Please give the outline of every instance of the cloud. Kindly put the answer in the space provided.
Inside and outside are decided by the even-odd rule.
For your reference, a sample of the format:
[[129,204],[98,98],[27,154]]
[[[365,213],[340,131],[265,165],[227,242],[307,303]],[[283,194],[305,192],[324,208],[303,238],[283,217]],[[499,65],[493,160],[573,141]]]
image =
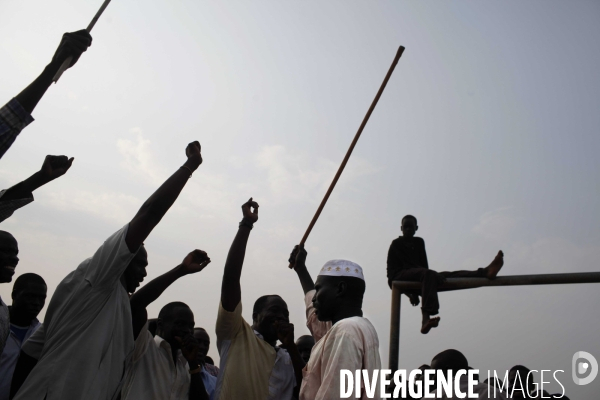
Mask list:
[[154,159],[151,149],[151,141],[144,138],[142,128],[135,127],[129,130],[131,134],[135,135],[135,139],[119,139],[117,142],[117,147],[119,151],[125,158],[121,164],[126,170],[147,180],[149,184],[160,185],[166,179],[166,175],[162,169],[158,167]]
[[474,233],[487,239],[496,240],[508,238],[517,221],[514,217],[508,215],[508,210],[511,208],[506,207],[493,211],[487,212],[480,217],[478,223],[473,229]]
[[142,203],[142,201],[136,197],[119,193],[101,193],[79,190],[69,190],[71,191],[53,192],[49,193],[49,198],[44,203],[62,211],[78,211],[93,215],[99,218],[120,223],[130,220]]
[[[256,166],[260,169],[267,170],[267,183],[270,190],[279,200],[316,201],[324,195],[339,166],[336,162],[322,158],[315,161],[303,154],[292,154],[282,145],[264,146],[255,158]],[[379,170],[363,159],[356,157],[349,162],[343,174],[346,182],[350,181],[358,177],[374,173]]]

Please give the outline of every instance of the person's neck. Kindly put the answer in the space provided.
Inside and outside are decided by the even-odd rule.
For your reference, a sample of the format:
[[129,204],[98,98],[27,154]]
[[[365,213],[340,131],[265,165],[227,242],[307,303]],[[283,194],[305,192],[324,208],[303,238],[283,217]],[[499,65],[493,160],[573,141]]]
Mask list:
[[348,318],[355,317],[362,317],[363,315],[362,308],[360,307],[349,307],[347,308],[342,309],[337,313],[335,314],[331,321],[333,325],[341,320]]
[[25,313],[19,312],[18,308],[16,311],[13,307],[9,308],[10,319],[10,323],[17,326],[24,327],[31,325],[31,324],[35,317],[31,318],[30,316]]
[[404,240],[409,241],[411,241],[414,237],[414,235],[410,236],[404,235],[402,236]]

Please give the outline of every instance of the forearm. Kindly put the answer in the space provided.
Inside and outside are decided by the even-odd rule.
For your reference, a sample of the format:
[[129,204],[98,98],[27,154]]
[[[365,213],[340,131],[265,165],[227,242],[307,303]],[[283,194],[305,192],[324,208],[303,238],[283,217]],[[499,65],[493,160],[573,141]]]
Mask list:
[[37,360],[29,355],[22,351],[21,350],[20,355],[14,370],[11,384],[10,389],[10,393],[9,398],[12,399],[17,393],[20,388],[23,384],[30,373],[37,364]]
[[190,171],[186,168],[179,168],[176,172],[171,175],[145,202],[130,223],[126,239],[126,243],[131,251],[136,251],[145,240],[173,204],[190,177]]
[[305,265],[299,265],[295,267],[295,270],[297,274],[303,289],[304,293],[305,294],[312,290],[314,290],[314,282],[312,278]]
[[41,172],[38,171],[31,176],[25,180],[13,186],[7,190],[0,200],[1,201],[8,201],[32,197],[32,192],[34,191],[48,182],[48,180],[42,176]]
[[60,67],[60,64],[56,62],[52,62],[47,65],[41,74],[28,86],[16,96],[16,98],[23,108],[30,114],[32,113],[36,106],[51,84],[54,76]]
[[241,292],[240,281],[243,264],[245,256],[246,248],[251,229],[246,226],[240,226],[229,251],[225,265],[222,285],[221,298],[221,302],[224,309],[230,312],[233,312],[241,300]]
[[160,297],[165,290],[178,279],[184,276],[181,265],[178,266],[164,274],[154,279],[145,285],[134,294],[130,299],[130,303],[132,311],[135,309],[145,309],[159,297]]
[[303,377],[302,371],[305,366],[305,364],[299,352],[295,343],[290,343],[292,344],[286,346],[286,350],[290,356],[294,370],[296,381],[296,389],[299,393]]
[[[209,396],[204,385],[203,381],[199,372],[190,375],[190,381],[189,400],[209,400]],[[192,370],[199,368],[198,364],[194,362],[188,362],[189,369]]]

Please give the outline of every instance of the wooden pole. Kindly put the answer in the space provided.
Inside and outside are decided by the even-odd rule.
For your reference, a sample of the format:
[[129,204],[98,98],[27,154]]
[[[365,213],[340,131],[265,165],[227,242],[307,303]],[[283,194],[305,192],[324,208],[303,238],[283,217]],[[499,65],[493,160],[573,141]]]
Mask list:
[[[104,2],[90,23],[86,29],[89,33],[90,32],[106,8],[111,0],[105,0]],[[64,71],[70,67],[72,61],[72,57],[68,57],[63,63],[53,78],[53,82],[56,83],[59,79]]]
[[[300,243],[302,245],[305,243],[311,231],[319,217],[327,201],[333,190],[345,167],[356,144],[373,111],[377,104],[399,60],[406,47],[400,46],[383,82],[364,118],[345,156],[332,182],[307,229]],[[293,268],[293,264],[291,262],[288,268]]]

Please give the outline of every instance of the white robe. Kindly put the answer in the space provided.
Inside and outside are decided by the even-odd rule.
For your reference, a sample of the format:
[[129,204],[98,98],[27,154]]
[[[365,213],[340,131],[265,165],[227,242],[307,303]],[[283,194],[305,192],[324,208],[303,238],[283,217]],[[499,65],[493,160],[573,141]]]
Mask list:
[[59,284],[50,302],[44,322],[44,328],[37,331],[23,346],[23,351],[32,356],[40,355],[37,365],[31,372],[14,400],[111,400],[118,391],[123,374],[126,358],[133,351],[134,345],[131,312],[128,294],[120,282],[121,276],[136,254],[130,252],[125,241],[127,225],[107,239],[91,258],[84,261]]
[[[303,371],[303,380],[300,393],[300,400],[331,400],[340,399],[340,369],[346,369],[352,371],[353,376],[355,370],[362,369],[369,371],[369,376],[373,377],[373,370],[381,370],[381,365],[377,332],[371,323],[366,318],[358,317],[347,318],[339,321],[332,327],[330,322],[324,322],[318,321],[312,305],[312,301],[315,291],[310,291],[305,296],[307,319],[307,325],[316,342],[311,352],[310,360]],[[366,391],[362,391],[362,399],[380,399],[379,385],[378,384],[373,397],[368,397]],[[351,397],[355,399],[354,392]]]

